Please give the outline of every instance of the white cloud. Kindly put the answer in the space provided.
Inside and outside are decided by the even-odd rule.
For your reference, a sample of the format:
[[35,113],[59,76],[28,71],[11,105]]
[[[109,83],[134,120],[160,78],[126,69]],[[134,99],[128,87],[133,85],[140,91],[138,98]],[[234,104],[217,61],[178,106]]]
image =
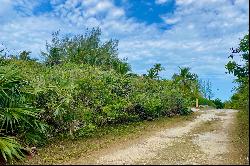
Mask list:
[[113,7],[112,3],[108,1],[100,1],[96,4],[94,4],[96,5],[86,11],[87,12],[87,16],[93,16],[102,12],[105,12]]
[[161,18],[163,19],[166,24],[175,24],[180,21],[180,18],[177,17],[173,18],[169,18],[162,16]]
[[0,32],[1,40],[8,48],[12,49],[16,49],[17,53],[18,52],[22,50],[28,50],[32,51],[34,56],[38,57],[40,53],[40,49],[44,48],[46,40],[49,40],[51,37],[51,33],[56,30],[61,29],[63,30],[70,29],[69,27],[67,28],[59,21],[55,19],[51,18],[52,19],[42,16],[38,17],[22,17],[12,21],[2,26]]
[[179,5],[188,5],[196,1],[197,0],[176,0],[176,4]]
[[124,10],[116,8],[112,8],[114,9],[110,9],[110,12],[109,10],[107,18],[112,18],[112,19],[121,17],[125,15],[125,14]]
[[168,0],[155,0],[155,3],[158,4],[164,4],[170,1]]

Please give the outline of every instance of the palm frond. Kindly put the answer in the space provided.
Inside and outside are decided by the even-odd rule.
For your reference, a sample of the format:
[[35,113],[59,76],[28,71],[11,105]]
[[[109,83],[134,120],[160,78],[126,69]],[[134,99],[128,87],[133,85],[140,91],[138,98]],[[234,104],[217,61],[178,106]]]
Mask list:
[[1,151],[0,155],[2,155],[5,160],[8,161],[13,159],[17,159],[21,160],[24,159],[24,155],[21,150],[22,148],[20,144],[16,142],[16,140],[10,137],[0,137],[0,151]]

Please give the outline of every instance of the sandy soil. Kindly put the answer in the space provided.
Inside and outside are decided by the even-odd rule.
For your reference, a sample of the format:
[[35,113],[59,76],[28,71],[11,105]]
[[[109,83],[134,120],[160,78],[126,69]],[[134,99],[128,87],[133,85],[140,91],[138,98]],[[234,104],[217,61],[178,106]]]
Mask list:
[[125,146],[119,145],[120,146],[114,145],[104,151],[94,154],[88,158],[80,158],[74,162],[70,162],[70,164],[110,164],[114,165],[119,164],[119,165],[124,164],[128,165],[131,164],[183,164],[240,164],[239,160],[231,157],[230,158],[231,148],[229,136],[230,126],[233,125],[236,110],[222,109],[216,109],[212,110],[200,111],[202,113],[197,118],[190,122],[188,122],[181,126],[164,129],[153,134],[142,138],[138,141],[128,140]]

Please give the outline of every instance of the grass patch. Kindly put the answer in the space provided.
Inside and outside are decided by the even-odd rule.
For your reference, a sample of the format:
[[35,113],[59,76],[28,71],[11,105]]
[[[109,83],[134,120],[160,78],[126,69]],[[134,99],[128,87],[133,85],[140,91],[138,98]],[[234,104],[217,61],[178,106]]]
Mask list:
[[242,163],[240,164],[249,164],[249,111],[247,110],[242,110],[238,112],[237,111],[236,122],[231,134],[232,134],[233,148],[234,152],[235,150],[235,155],[239,155],[238,156],[241,160]]
[[219,128],[217,127],[219,126],[223,123],[219,120],[221,119],[214,119],[212,120],[203,122],[197,127],[193,129],[192,129],[191,133],[196,134],[208,132],[211,132]]
[[38,155],[31,159],[32,160],[27,160],[21,163],[16,164],[26,164],[24,165],[33,164],[59,164],[72,161],[77,159],[80,157],[82,158],[87,157],[94,152],[103,149],[107,148],[115,144],[122,144],[135,139],[147,136],[153,132],[157,131],[162,128],[172,127],[177,125],[181,125],[185,122],[193,120],[198,114],[194,113],[187,116],[178,116],[170,118],[161,118],[151,121],[135,122],[127,124],[122,124],[114,126],[109,126],[99,129],[92,135],[86,138],[72,139],[67,139],[59,140],[55,139],[48,145],[42,148],[38,149]]

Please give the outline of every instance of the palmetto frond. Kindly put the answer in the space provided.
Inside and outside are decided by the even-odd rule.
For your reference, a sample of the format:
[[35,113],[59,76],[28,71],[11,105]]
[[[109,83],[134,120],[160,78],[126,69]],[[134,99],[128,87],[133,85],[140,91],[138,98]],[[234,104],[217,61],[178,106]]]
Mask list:
[[2,155],[5,160],[8,161],[10,159],[11,159],[15,158],[20,160],[24,158],[24,156],[21,150],[22,148],[20,144],[16,142],[17,141],[13,138],[9,137],[0,137],[0,149],[1,153],[0,155]]
[[0,137],[0,152],[1,150],[0,157],[4,157],[4,160],[9,161],[14,158],[19,159],[23,158],[23,155],[21,151],[22,146],[9,136],[8,135],[13,135],[22,140],[22,142],[34,142],[33,140],[37,138],[25,138],[24,135],[25,134],[33,132],[34,133],[43,133],[44,127],[38,119],[39,112],[40,110],[33,107],[30,99],[34,98],[30,92],[30,87],[29,83],[21,78],[18,73],[15,73],[15,70],[5,71],[0,70],[0,75],[0,134],[8,136],[6,137]]

